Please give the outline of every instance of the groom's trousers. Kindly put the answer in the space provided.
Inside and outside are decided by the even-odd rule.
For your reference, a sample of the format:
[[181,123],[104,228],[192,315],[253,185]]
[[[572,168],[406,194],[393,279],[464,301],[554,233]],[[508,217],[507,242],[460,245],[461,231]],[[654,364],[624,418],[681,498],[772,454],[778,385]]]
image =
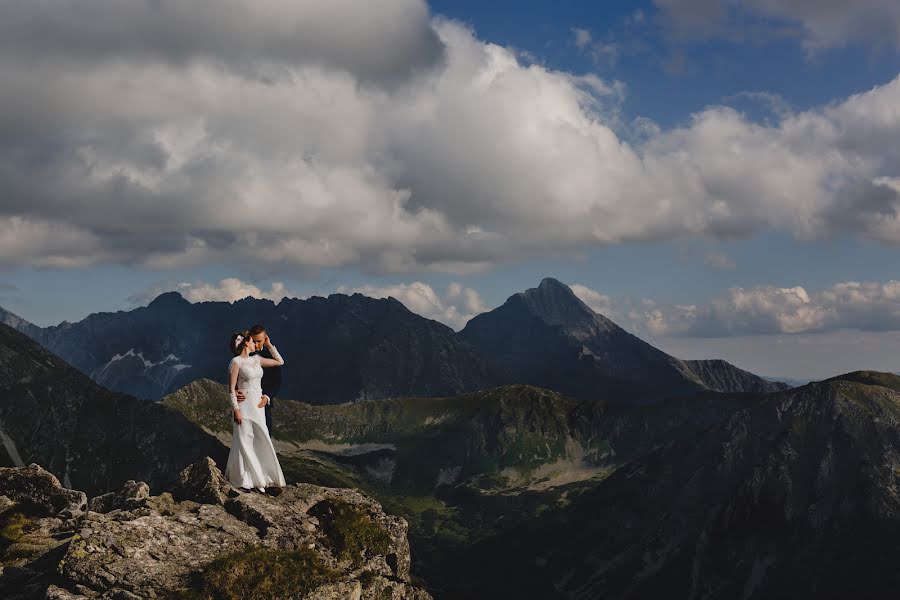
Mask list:
[[265,420],[266,424],[270,437],[274,437],[273,435],[272,422],[272,408],[274,397],[270,396],[269,401],[264,408],[265,416]]

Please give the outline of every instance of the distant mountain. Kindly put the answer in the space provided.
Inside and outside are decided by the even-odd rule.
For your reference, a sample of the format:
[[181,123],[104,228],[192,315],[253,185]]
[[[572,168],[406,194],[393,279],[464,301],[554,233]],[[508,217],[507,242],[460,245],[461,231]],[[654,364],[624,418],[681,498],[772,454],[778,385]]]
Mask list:
[[552,278],[544,278],[538,287],[513,295],[500,308],[474,317],[459,334],[492,359],[492,367],[499,372],[501,383],[525,383],[553,389],[579,398],[603,398],[632,403],[648,403],[664,398],[690,394],[701,390],[763,392],[775,391],[788,386],[767,381],[723,361],[682,361],[661,351],[626,331],[604,316],[596,313],[577,297],[569,287]]
[[794,378],[780,377],[762,376],[769,381],[783,383],[791,387],[799,387],[805,385],[814,381],[815,380],[809,379],[800,379]]
[[39,339],[41,335],[41,328],[23,319],[17,315],[0,307],[0,323],[4,324],[17,330],[35,339]]
[[[651,406],[635,406],[572,399],[556,392],[527,385],[510,385],[453,396],[436,398],[397,398],[318,407],[285,399],[279,400],[274,421],[274,438],[298,449],[311,449],[323,457],[355,467],[360,478],[389,483],[393,491],[430,494],[439,486],[469,482],[508,492],[529,488],[540,488],[601,476],[655,448],[662,440],[688,438],[722,420],[728,413],[759,399],[752,395],[725,396],[707,392]],[[232,429],[226,385],[205,379],[193,382],[161,400],[207,431],[227,441]]]
[[92,314],[80,322],[27,331],[32,337],[107,388],[155,400],[197,378],[209,378],[223,382],[231,355],[227,346],[230,333],[262,322],[286,360],[281,395],[320,404],[403,395],[437,396],[486,387],[492,379],[479,352],[444,325],[412,313],[395,299],[374,299],[359,295],[333,294],[327,298],[285,299],[277,305],[269,300],[247,298],[233,303],[217,302],[190,303],[175,291],[160,295],[147,306],[125,312]]
[[127,479],[142,479],[153,487],[170,485],[180,470],[199,458],[209,455],[219,461],[225,461],[226,448],[214,438],[203,432],[177,412],[157,403],[150,403],[133,397],[107,391],[21,333],[4,324],[0,324],[0,466],[22,466],[33,462],[41,465],[65,482],[93,494],[120,488]]
[[318,405],[405,396],[426,397],[448,396],[506,384],[526,383],[580,398],[606,399],[639,404],[704,390],[765,392],[787,387],[762,379],[722,361],[682,361],[654,348],[587,307],[567,286],[553,279],[544,279],[539,287],[513,296],[502,307],[474,318],[461,333],[415,314],[394,299],[374,299],[358,294],[273,301],[248,298],[233,303],[217,302],[190,303],[175,291],[160,295],[147,306],[125,312],[93,314],[81,321],[41,329],[11,316],[5,317],[15,326],[107,388],[155,400],[200,377],[223,381],[230,354],[226,345],[230,333],[259,322],[265,325],[287,361],[281,396]]
[[895,566],[900,559],[900,498],[897,475],[900,469],[900,378],[888,373],[858,372],[759,398],[728,415],[726,419],[689,439],[673,439],[624,466],[565,506],[470,549],[457,568],[463,571],[487,561],[493,575],[486,585],[473,586],[467,597],[490,598],[501,592],[511,597],[584,599],[605,598],[703,597],[712,600],[736,598],[896,598],[900,575]]

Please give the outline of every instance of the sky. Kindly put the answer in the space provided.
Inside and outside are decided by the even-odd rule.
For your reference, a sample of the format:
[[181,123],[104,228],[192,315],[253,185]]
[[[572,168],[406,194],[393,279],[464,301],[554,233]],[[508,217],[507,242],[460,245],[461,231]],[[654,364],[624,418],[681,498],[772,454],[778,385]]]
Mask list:
[[361,292],[375,297],[395,296],[415,312],[461,330],[467,320],[551,276],[569,284],[585,302],[623,327],[680,358],[723,358],[764,376],[812,380],[860,368],[900,370],[900,3],[877,0],[651,0],[647,2],[411,0],[296,0],[195,0],[187,4],[158,0],[8,0],[0,8],[0,305],[39,326],[79,320],[92,312],[129,310],[173,289],[193,301]]

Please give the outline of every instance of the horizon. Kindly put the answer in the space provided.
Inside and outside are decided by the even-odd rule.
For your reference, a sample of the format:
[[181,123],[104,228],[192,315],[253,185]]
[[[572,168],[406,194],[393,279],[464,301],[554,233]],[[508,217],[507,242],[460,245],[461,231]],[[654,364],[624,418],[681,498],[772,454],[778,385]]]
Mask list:
[[809,379],[862,369],[900,372],[900,231],[900,7],[870,0],[822,11],[805,3],[646,0],[626,4],[399,0],[286,4],[237,0],[225,11],[206,1],[180,5],[106,0],[48,11],[28,0],[13,0],[0,8],[0,184],[0,306],[41,327],[78,320],[91,313],[129,310],[168,290],[194,301],[323,296],[340,293],[396,298],[415,313],[456,329],[552,272],[592,309],[669,354],[683,358],[721,358],[765,377]]
[[[141,308],[145,308],[162,296],[175,295],[190,304],[222,303],[233,305],[241,301],[252,300],[271,302],[277,307],[284,301],[305,301],[315,297],[327,299],[335,295],[350,297],[356,295],[376,300],[391,298],[400,303],[412,313],[420,317],[441,323],[441,321],[417,312],[400,298],[389,296],[374,297],[357,291],[343,292],[332,292],[326,295],[315,294],[303,297],[284,296],[276,300],[271,298],[248,295],[240,298],[216,300],[206,299],[193,301],[177,290],[162,291],[141,306],[133,306],[115,311],[98,311],[89,313],[72,321],[65,321],[44,325],[32,322],[0,305],[0,310],[6,310],[14,315],[42,328],[55,327],[68,323],[77,323],[95,314],[110,313],[108,314],[125,313]],[[802,385],[860,371],[876,371],[900,375],[900,372],[886,368],[871,368],[865,367],[831,372],[821,371],[813,376],[798,376],[794,374],[777,375],[754,369],[730,358],[721,356],[703,356],[699,355],[685,356],[671,352],[654,340],[645,338],[635,332],[630,332],[654,346],[681,360],[709,360],[722,359],[738,367],[768,380],[784,382],[793,385]],[[575,293],[576,297],[596,314],[609,318],[615,322],[611,317],[595,310],[567,284],[553,277],[546,276],[534,287],[514,292],[508,296],[507,300],[518,294],[535,289],[547,278],[563,284]],[[451,330],[457,333],[465,326]],[[764,341],[766,336],[759,336]]]

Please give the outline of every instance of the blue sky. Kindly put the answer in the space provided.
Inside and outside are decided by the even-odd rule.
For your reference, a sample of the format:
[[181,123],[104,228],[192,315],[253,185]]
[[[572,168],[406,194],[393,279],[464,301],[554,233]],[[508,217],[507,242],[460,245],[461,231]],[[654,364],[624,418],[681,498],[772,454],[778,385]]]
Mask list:
[[[214,6],[205,0],[177,15],[148,15],[138,2],[107,6],[122,32],[85,32],[66,11],[29,20],[27,1],[0,7],[3,60],[0,69],[0,180],[6,191],[0,211],[0,305],[41,326],[82,318],[91,312],[130,309],[171,288],[193,299],[326,295],[338,291],[397,296],[415,311],[455,327],[550,275],[575,286],[580,297],[630,330],[682,358],[723,357],[765,375],[808,379],[862,367],[900,371],[895,336],[900,327],[900,224],[900,159],[895,148],[900,100],[900,11],[873,0],[828,11],[810,10],[800,1],[506,2],[391,0],[378,7],[340,0],[321,14],[275,14],[272,2],[235,2],[235,14],[199,19]],[[228,37],[232,19],[246,29],[246,43],[238,48]],[[277,21],[295,24],[279,39],[271,34]],[[310,21],[328,37],[302,29]]]

